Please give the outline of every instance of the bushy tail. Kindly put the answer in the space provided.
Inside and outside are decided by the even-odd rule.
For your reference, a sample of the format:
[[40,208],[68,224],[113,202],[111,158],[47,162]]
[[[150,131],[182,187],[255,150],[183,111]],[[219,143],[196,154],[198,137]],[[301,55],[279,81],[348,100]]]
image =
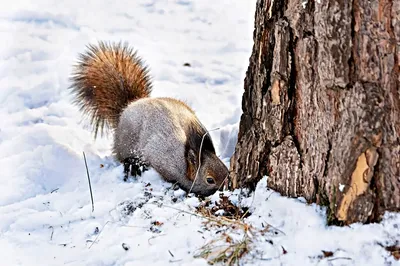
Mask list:
[[84,53],[80,54],[78,62],[75,66],[71,79],[72,84],[70,87],[74,96],[74,103],[78,105],[84,116],[90,119],[90,123],[93,128],[96,137],[99,131],[103,134],[105,127],[116,128],[120,115],[125,107],[131,102],[141,98],[149,96],[152,88],[151,82],[147,68],[134,50],[126,44],[99,42],[99,45],[88,45],[87,49]]

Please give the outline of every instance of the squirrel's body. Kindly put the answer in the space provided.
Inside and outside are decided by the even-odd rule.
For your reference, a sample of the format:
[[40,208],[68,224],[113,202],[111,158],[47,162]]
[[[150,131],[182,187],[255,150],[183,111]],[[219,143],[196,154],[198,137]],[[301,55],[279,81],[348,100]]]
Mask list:
[[[141,61],[131,49],[120,44],[112,45],[102,43],[98,46],[89,46],[89,52],[81,55],[81,60],[77,66],[71,87],[76,96],[75,101],[89,117],[96,133],[107,125],[113,129],[114,135],[114,152],[117,159],[125,164],[125,172],[129,171],[129,167],[133,159],[139,160],[141,164],[152,167],[167,181],[177,183],[185,190],[206,196],[215,192],[227,177],[228,173],[227,167],[223,163],[216,155],[212,141],[206,129],[201,123],[191,108],[181,101],[173,98],[149,98],[151,87],[146,67],[142,66]],[[133,165],[136,170],[139,165]]]
[[126,158],[137,156],[141,156],[141,160],[152,167],[164,177],[168,182],[177,182],[181,181],[180,186],[189,191],[191,185],[190,178],[195,176],[187,176],[187,162],[185,155],[191,131],[194,124],[198,128],[199,134],[195,135],[205,134],[207,131],[200,123],[192,110],[188,108],[185,104],[175,99],[169,98],[144,98],[133,102],[122,112],[119,123],[115,131],[114,149],[118,160],[122,161]]

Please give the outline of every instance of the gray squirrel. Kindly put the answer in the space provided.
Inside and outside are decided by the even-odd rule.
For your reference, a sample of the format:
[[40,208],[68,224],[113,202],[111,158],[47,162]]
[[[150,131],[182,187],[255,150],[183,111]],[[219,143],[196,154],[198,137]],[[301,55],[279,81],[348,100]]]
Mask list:
[[194,111],[186,104],[179,100],[165,97],[155,98],[150,98],[152,87],[148,69],[136,52],[128,44],[100,42],[96,45],[87,44],[87,50],[79,55],[79,59],[73,70],[70,89],[74,97],[74,102],[89,120],[96,138],[99,131],[103,134],[105,129],[111,129],[114,135],[113,153],[118,161],[124,164],[125,182],[130,174],[135,177],[150,167],[159,173],[166,181],[177,184],[184,190],[202,196],[209,196],[221,188],[229,173],[224,163],[217,157],[212,140],[207,130],[198,119]]

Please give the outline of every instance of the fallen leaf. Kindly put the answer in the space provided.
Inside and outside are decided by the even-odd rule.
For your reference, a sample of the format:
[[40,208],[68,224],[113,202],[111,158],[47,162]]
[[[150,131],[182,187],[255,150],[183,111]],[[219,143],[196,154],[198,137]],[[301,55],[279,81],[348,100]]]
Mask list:
[[386,250],[390,252],[393,257],[397,260],[400,260],[400,246],[392,245],[394,246],[391,246],[385,247]]
[[283,253],[283,254],[287,254],[287,250],[282,246],[281,245]]
[[154,225],[159,226],[163,225],[163,222],[158,221],[154,221],[153,224]]
[[127,243],[122,243],[122,248],[127,251],[130,249],[129,245],[125,244]]
[[322,250],[323,255],[325,258],[330,257],[331,257],[335,254],[334,253],[330,251],[326,251]]

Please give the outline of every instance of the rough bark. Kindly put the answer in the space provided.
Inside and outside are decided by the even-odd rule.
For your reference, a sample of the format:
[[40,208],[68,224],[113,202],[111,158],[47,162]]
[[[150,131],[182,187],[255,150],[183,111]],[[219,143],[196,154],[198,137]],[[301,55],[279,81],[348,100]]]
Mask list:
[[328,207],[329,221],[344,223],[379,221],[385,210],[400,211],[400,95],[399,91],[400,77],[399,73],[400,53],[400,0],[352,0],[286,1],[258,0],[256,9],[253,51],[245,80],[245,90],[242,103],[243,114],[241,118],[237,145],[231,160],[231,187],[253,187],[263,176],[268,175],[268,186],[289,197],[304,197],[310,202],[316,202]]

